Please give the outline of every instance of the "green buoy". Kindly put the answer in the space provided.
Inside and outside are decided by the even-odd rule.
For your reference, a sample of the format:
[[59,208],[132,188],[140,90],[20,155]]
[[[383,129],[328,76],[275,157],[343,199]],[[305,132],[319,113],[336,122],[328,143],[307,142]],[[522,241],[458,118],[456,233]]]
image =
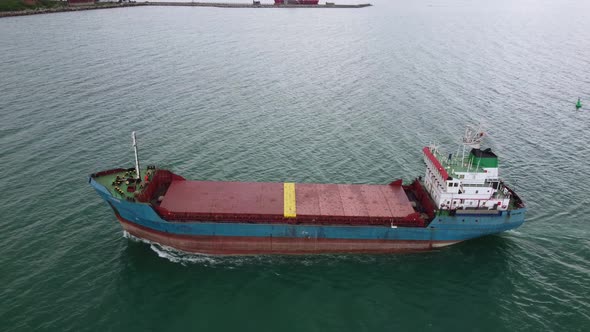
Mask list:
[[578,100],[576,104],[576,108],[578,111],[581,107],[582,109],[582,104],[580,98],[578,98]]

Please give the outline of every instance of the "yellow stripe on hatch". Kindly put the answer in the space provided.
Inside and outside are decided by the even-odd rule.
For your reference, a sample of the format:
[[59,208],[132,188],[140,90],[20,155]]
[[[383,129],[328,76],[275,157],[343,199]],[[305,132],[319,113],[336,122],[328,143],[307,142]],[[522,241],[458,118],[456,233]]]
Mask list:
[[295,187],[295,183],[284,183],[284,218],[296,218],[296,204]]

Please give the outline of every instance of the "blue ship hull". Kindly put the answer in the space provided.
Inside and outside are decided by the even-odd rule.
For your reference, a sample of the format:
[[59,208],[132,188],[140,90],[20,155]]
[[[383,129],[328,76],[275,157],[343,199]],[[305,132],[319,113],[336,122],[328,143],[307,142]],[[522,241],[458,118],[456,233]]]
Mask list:
[[89,182],[99,194],[114,210],[124,229],[134,236],[184,251],[208,254],[268,254],[272,253],[291,254],[354,252],[376,253],[393,252],[408,250],[427,250],[487,235],[496,234],[519,227],[524,222],[526,209],[522,208],[506,211],[500,211],[496,214],[461,214],[459,210],[455,215],[437,215],[426,227],[319,225],[305,225],[273,223],[223,222],[176,222],[163,220],[154,210],[150,204],[126,201],[116,198],[102,185],[90,177]]

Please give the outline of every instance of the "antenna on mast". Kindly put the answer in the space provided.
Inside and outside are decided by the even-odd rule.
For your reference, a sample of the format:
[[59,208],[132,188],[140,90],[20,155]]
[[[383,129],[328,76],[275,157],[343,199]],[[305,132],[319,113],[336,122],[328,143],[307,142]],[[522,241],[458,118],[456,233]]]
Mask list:
[[136,140],[136,134],[134,130],[132,133],[132,136],[133,144],[135,159],[136,179],[140,179],[140,169],[139,165],[138,152]]
[[463,142],[464,146],[468,146],[476,149],[480,149],[481,143],[485,134],[484,134],[479,125],[476,130],[475,128],[471,126],[467,126],[463,139]]
[[466,147],[472,147],[470,148],[480,149],[482,140],[485,135],[481,128],[480,124],[475,130],[475,127],[467,125],[462,141],[463,146],[462,157],[462,165],[466,166],[464,163],[465,157]]

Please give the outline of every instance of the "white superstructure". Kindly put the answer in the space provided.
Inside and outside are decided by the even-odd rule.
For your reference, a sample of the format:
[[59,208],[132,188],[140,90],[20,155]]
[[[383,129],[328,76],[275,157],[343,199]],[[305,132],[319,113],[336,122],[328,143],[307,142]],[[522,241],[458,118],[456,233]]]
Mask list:
[[[423,149],[426,166],[426,173],[424,181],[424,185],[439,209],[446,210],[508,210],[510,201],[510,192],[504,186],[499,178],[498,163],[498,157],[489,149],[481,150],[480,146],[484,135],[482,131],[471,127],[466,129],[462,142],[463,149],[460,156],[458,150],[455,156],[443,154],[433,145]],[[466,155],[466,148],[472,149]]]

